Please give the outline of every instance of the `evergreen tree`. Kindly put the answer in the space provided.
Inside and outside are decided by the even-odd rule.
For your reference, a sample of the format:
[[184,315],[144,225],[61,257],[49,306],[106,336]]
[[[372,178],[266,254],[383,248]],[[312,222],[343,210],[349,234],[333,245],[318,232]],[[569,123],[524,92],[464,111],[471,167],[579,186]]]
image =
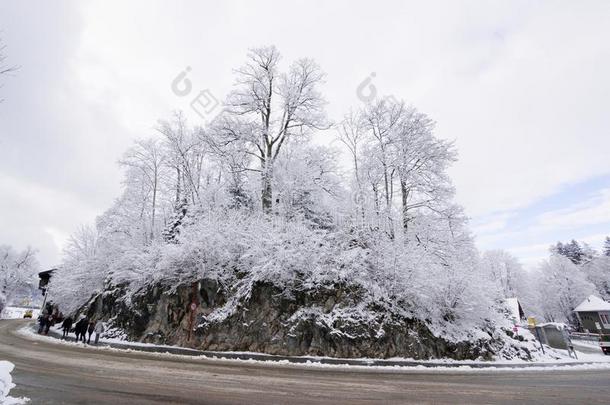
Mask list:
[[573,263],[577,265],[581,264],[586,261],[586,256],[585,252],[582,247],[576,240],[572,239],[569,243],[564,244],[559,242],[554,246],[551,247],[551,252],[565,257],[569,259]]
[[581,242],[581,253],[582,251],[581,260],[581,264],[583,264],[591,262],[598,255],[597,251],[590,246],[590,245],[585,242]]
[[605,240],[603,247],[603,255],[605,256],[609,256],[610,258],[610,237],[606,237]]
[[556,255],[566,256],[565,249],[563,243],[558,241],[555,245],[551,245],[550,249],[549,249],[552,254],[558,254]]

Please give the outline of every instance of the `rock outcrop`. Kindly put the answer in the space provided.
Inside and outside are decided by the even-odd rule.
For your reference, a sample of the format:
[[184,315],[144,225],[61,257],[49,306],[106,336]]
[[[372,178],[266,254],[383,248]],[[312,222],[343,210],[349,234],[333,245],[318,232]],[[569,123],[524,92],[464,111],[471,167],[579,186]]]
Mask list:
[[[452,342],[432,334],[426,322],[401,316],[386,303],[374,303],[364,299],[365,290],[356,286],[336,285],[289,294],[268,283],[255,283],[247,295],[238,297],[213,280],[205,279],[195,283],[180,286],[171,290],[159,285],[128,295],[125,287],[115,287],[93,298],[85,309],[89,316],[108,321],[114,331],[119,330],[130,340],[160,344],[173,344],[205,350],[224,351],[248,351],[281,355],[306,355],[350,358],[357,357],[379,358],[404,357],[417,359],[450,358],[458,360],[471,359],[491,359],[506,343],[490,332],[486,338],[457,342]],[[529,358],[528,350],[518,349],[516,355],[523,358]]]

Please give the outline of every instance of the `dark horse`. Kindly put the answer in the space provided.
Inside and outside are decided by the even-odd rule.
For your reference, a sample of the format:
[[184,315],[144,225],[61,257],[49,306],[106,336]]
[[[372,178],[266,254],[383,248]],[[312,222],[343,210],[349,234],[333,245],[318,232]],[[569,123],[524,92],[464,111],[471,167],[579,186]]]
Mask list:
[[76,336],[76,341],[78,342],[81,337],[84,344],[88,325],[88,320],[85,316],[77,322],[74,328],[74,329]]

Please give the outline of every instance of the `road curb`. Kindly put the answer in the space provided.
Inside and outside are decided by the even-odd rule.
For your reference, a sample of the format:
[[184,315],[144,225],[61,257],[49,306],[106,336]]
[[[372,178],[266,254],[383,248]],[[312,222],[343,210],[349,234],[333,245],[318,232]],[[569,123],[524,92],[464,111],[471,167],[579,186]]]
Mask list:
[[[91,347],[108,347],[117,349],[137,351],[152,353],[167,353],[177,355],[191,356],[221,359],[266,361],[277,362],[287,362],[297,364],[315,363],[329,365],[373,366],[392,367],[456,368],[465,367],[480,369],[507,369],[548,368],[607,364],[603,362],[542,363],[509,364],[503,363],[476,363],[456,362],[448,363],[429,361],[401,360],[369,359],[355,359],[302,356],[296,357],[264,354],[216,351],[208,351],[179,347],[142,346],[128,343],[100,342],[100,345]],[[47,336],[59,340],[63,340],[62,334],[55,330],[51,329]],[[38,329],[33,325],[32,329],[35,333]],[[75,342],[71,337],[68,341]]]

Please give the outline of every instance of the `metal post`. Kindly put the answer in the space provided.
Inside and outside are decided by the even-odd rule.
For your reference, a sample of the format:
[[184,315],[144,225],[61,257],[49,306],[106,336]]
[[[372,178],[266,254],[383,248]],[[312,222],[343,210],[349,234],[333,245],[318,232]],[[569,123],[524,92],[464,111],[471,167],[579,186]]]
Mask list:
[[198,283],[193,281],[192,286],[191,298],[191,302],[189,306],[190,311],[189,326],[188,337],[188,341],[190,341],[193,330],[195,318],[195,313],[198,306],[198,293],[199,295],[198,287]]
[[538,327],[534,326],[536,333],[536,335],[540,343],[540,346],[542,350],[543,354],[545,354],[545,351],[543,345]]
[[40,311],[40,316],[44,312],[45,306],[49,292],[49,289],[45,287],[44,292],[44,296],[42,305]]
[[196,302],[192,302],[189,307],[190,309],[189,327],[188,334],[188,341],[192,340],[191,339],[192,332],[193,330],[196,306]]

